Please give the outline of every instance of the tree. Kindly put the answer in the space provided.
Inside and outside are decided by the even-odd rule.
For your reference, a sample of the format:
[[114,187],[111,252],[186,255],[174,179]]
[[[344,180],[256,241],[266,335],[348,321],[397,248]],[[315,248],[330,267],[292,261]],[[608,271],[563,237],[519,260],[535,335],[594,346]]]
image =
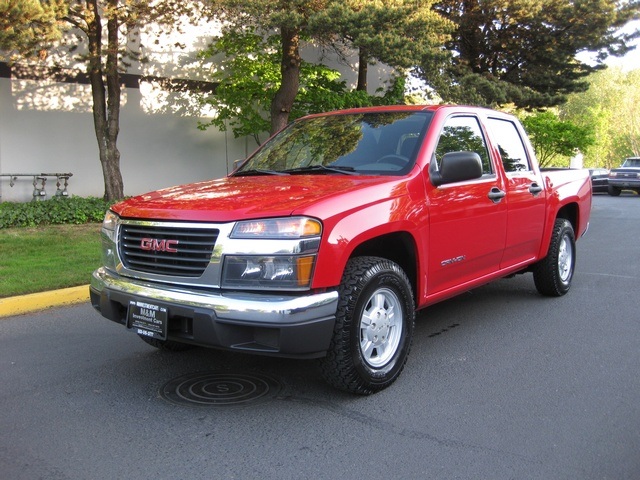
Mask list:
[[570,95],[568,101],[560,110],[561,118],[569,120],[579,125],[591,125],[595,131],[595,143],[585,151],[585,161],[592,166],[602,166],[609,168],[619,166],[623,158],[630,156],[640,156],[640,69],[625,72],[618,68],[610,68],[588,76],[589,89],[585,92]]
[[[433,76],[429,67],[420,69],[423,78],[437,89],[444,100],[494,105],[513,103],[518,107],[537,108],[553,106],[564,102],[569,93],[587,90],[586,76],[602,67],[602,62],[610,55],[622,55],[631,48],[628,43],[640,33],[618,34],[618,30],[639,14],[639,1],[619,2],[612,0],[584,1],[562,0],[442,0],[435,5],[436,10],[456,24],[456,30],[447,46],[454,54],[451,65],[440,75]],[[576,59],[576,54],[586,51],[597,52],[596,64],[592,66]]]
[[64,0],[41,1],[37,0],[0,0],[0,58],[10,59],[17,56],[26,57],[34,57],[41,56],[51,44],[60,38],[62,34],[63,22],[62,18],[66,15],[67,7]]
[[[216,59],[212,79],[217,85],[215,93],[204,101],[211,105],[216,113],[209,123],[200,123],[199,128],[204,129],[213,125],[225,132],[229,126],[235,137],[251,136],[260,144],[260,135],[270,129],[269,111],[271,103],[281,84],[280,65],[281,61],[280,36],[274,35],[265,37],[249,27],[245,30],[229,30],[214,40],[209,48],[200,57]],[[402,100],[404,82],[398,78],[384,96],[370,96],[366,92],[349,90],[345,82],[340,80],[340,73],[323,65],[301,61],[299,89],[290,111],[289,120],[311,113],[384,103],[397,103]]]
[[[209,0],[217,14],[226,24],[227,31],[249,28],[261,35],[268,36],[275,32],[279,35],[280,81],[270,103],[270,133],[274,133],[288,123],[300,85],[301,71],[303,63],[300,53],[300,47],[303,41],[314,41],[336,44],[340,41],[345,45],[350,45],[361,50],[362,56],[360,64],[366,76],[366,66],[370,60],[392,61],[398,65],[416,63],[405,60],[409,51],[416,61],[418,49],[408,45],[412,39],[421,46],[423,54],[427,46],[432,49],[435,38],[430,30],[436,30],[433,15],[428,8],[419,8],[420,3],[413,0],[341,0]],[[357,28],[358,32],[351,37],[346,33]],[[365,82],[361,80],[360,87],[364,91]],[[430,29],[422,29],[426,24]]]
[[280,71],[281,81],[271,101],[270,108],[270,133],[278,131],[287,123],[299,86],[301,64],[300,43],[303,36],[309,32],[309,17],[320,9],[324,8],[329,0],[209,0],[217,17],[225,23],[227,31],[248,27],[262,34],[277,32],[279,36],[280,62]]
[[318,12],[310,21],[311,29],[340,53],[345,49],[358,51],[358,79],[356,89],[366,91],[368,65],[376,61],[401,69],[410,69],[423,62],[444,61],[448,56],[443,50],[443,46],[453,28],[453,24],[433,10],[433,1],[397,0],[341,0],[330,2],[326,8]]
[[79,56],[84,61],[92,89],[94,126],[99,148],[99,156],[102,167],[105,186],[105,199],[114,200],[124,197],[124,186],[120,168],[120,153],[117,147],[119,127],[121,92],[120,73],[129,66],[131,61],[142,61],[137,34],[140,28],[149,23],[171,25],[182,15],[194,15],[198,13],[193,2],[186,3],[176,0],[70,0],[69,14],[66,19],[75,30],[78,43],[86,41],[86,52]]
[[558,157],[570,157],[578,151],[584,152],[594,142],[593,129],[586,126],[580,126],[568,121],[561,121],[554,112],[549,110],[526,116],[523,120],[523,126],[529,135],[541,168],[551,166],[554,162],[558,161]]
[[[175,0],[57,0],[50,2],[26,0],[15,3],[27,5],[39,4],[44,13],[29,23],[24,16],[13,20],[13,29],[21,32],[24,48],[13,48],[25,55],[33,50],[31,39],[37,37],[45,24],[43,19],[49,19],[64,7],[66,14],[58,18],[58,27],[69,32],[61,38],[61,43],[55,51],[68,63],[78,62],[84,65],[91,86],[94,127],[97,140],[105,187],[104,199],[110,200],[124,198],[124,185],[120,169],[120,153],[117,147],[119,129],[121,94],[120,74],[135,61],[144,61],[140,53],[138,35],[141,28],[150,23],[170,25],[183,15],[195,16],[199,11],[196,2],[183,2]],[[38,5],[32,5],[34,13],[38,11]],[[8,0],[12,5],[15,0]]]

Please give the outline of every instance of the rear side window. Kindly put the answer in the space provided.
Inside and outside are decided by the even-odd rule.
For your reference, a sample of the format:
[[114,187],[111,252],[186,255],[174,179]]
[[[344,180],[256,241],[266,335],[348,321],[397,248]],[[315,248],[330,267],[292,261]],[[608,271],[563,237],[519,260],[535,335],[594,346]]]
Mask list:
[[494,118],[490,118],[488,121],[497,142],[505,172],[515,172],[530,171],[531,167],[526,150],[516,126],[512,121]]

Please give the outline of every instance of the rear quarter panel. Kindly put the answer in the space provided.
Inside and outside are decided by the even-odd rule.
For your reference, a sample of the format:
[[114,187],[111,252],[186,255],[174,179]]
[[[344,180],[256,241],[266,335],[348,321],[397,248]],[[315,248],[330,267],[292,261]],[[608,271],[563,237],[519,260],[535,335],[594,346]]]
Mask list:
[[573,222],[576,239],[580,238],[587,230],[590,215],[592,202],[592,190],[588,169],[546,169],[542,171],[547,193],[547,212],[542,245],[539,258],[546,256],[555,221],[558,216],[566,217]]

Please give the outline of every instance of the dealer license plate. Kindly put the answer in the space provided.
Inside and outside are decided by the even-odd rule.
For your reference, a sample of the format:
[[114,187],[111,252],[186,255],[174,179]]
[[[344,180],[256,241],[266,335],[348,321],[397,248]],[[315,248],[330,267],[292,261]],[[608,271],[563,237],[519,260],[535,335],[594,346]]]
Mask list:
[[152,338],[162,340],[166,340],[167,332],[167,321],[168,317],[167,308],[145,302],[139,301],[130,301],[129,306],[127,320],[127,327],[134,330],[137,334]]

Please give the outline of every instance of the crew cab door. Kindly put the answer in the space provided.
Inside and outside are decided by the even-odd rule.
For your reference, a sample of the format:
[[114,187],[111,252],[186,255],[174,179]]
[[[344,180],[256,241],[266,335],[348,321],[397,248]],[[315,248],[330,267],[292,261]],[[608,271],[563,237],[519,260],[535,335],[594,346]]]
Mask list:
[[471,282],[498,270],[503,254],[506,238],[507,213],[503,177],[497,173],[488,151],[485,133],[476,115],[455,115],[445,119],[429,169],[440,168],[444,154],[455,152],[476,152],[482,161],[482,175],[475,179],[435,186],[433,177],[427,184],[430,223],[428,249],[427,295],[446,294],[446,290]]
[[520,264],[528,263],[537,257],[540,247],[544,228],[546,197],[542,176],[534,170],[533,163],[524,140],[524,133],[519,125],[509,119],[493,117],[489,117],[487,122],[494,145],[498,148],[506,178],[507,228],[507,234],[505,251],[501,263],[501,268],[507,268]]

